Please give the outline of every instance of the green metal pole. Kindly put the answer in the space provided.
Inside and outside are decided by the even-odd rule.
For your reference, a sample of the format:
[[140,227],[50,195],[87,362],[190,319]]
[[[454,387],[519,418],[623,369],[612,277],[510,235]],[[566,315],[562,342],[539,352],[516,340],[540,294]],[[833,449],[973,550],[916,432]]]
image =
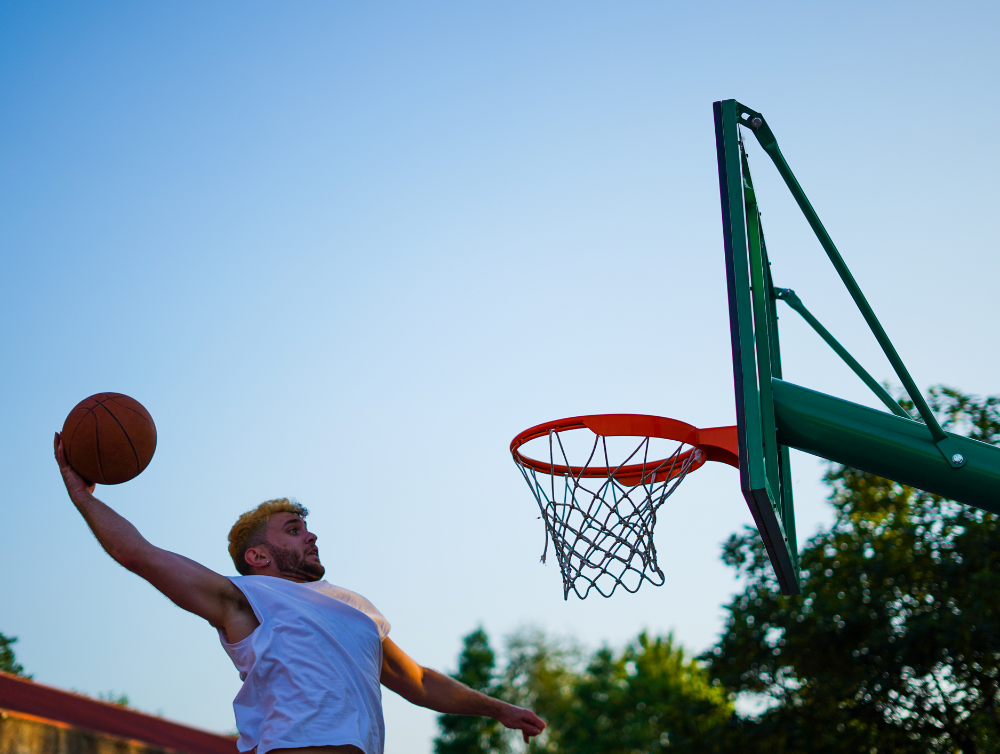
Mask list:
[[761,114],[737,103],[741,123],[751,129],[763,149],[768,153],[872,331],[926,424],[946,461],[955,468],[961,467],[965,461],[964,456],[955,448],[948,435],[940,426],[907,370],[847,266],[781,153],[774,135]]
[[950,433],[949,438],[967,461],[959,473],[943,459],[928,438],[926,428],[919,423],[776,379],[772,384],[778,439],[782,444],[968,505],[1000,515],[1000,448]]
[[783,301],[802,316],[806,321],[841,358],[865,383],[876,395],[894,414],[907,419],[912,419],[874,378],[870,375],[811,313],[804,305],[794,291],[790,289],[775,288],[776,298]]

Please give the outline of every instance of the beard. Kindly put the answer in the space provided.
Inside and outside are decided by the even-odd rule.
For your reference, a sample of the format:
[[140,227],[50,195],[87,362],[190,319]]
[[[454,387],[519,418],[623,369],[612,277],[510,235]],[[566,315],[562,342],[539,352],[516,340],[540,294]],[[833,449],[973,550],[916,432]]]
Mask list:
[[302,582],[314,582],[320,580],[325,575],[325,567],[317,562],[308,562],[305,556],[297,552],[277,547],[269,543],[267,547],[271,554],[275,565],[282,576],[291,580]]

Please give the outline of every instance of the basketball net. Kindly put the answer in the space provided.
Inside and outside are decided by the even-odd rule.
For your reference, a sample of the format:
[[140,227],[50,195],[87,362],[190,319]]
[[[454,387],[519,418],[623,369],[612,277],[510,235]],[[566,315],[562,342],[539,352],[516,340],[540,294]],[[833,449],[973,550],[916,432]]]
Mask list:
[[549,460],[547,472],[528,465],[514,452],[514,459],[537,502],[545,524],[546,537],[541,562],[545,563],[550,540],[561,571],[566,600],[571,589],[582,600],[593,590],[609,598],[619,586],[634,594],[645,580],[657,586],[664,585],[665,578],[657,563],[653,534],[658,509],[682,482],[689,471],[701,465],[705,459],[700,449],[680,444],[672,456],[650,459],[650,437],[635,438],[639,444],[624,460],[614,461],[609,457],[606,437],[596,434],[586,462],[581,466],[570,462],[559,431],[551,428],[548,433]]

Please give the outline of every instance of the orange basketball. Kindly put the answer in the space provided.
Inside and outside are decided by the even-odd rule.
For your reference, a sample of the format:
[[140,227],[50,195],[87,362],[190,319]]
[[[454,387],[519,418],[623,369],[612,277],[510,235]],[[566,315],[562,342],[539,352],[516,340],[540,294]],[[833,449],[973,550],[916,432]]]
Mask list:
[[155,451],[157,436],[154,422],[147,410],[137,401],[125,395],[116,393],[99,393],[82,401],[70,412],[63,426],[62,439],[67,460],[76,472],[90,482],[105,485],[119,484],[133,479],[147,467]]

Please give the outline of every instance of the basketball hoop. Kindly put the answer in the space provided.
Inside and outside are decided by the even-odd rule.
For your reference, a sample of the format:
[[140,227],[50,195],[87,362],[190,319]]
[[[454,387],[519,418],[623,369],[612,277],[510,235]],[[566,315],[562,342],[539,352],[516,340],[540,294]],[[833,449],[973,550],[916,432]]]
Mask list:
[[[538,425],[518,434],[510,444],[512,456],[534,496],[545,521],[546,539],[541,561],[545,562],[550,538],[562,573],[565,600],[571,589],[583,600],[592,589],[608,598],[619,585],[633,594],[645,580],[660,586],[666,579],[657,564],[653,535],[657,511],[688,474],[711,460],[739,467],[736,426],[701,429],[677,420],[645,415],[611,414],[569,418]],[[523,445],[547,437],[548,461],[537,460],[522,453]],[[610,443],[607,438],[632,438]]]

